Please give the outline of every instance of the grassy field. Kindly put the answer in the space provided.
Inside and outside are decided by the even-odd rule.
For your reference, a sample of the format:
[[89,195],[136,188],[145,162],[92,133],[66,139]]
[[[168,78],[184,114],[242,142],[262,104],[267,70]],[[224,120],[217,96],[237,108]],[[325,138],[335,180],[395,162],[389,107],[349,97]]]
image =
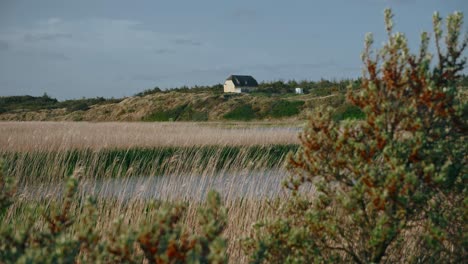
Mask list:
[[[228,247],[229,257],[232,263],[246,263],[247,259],[240,246],[241,238],[248,236],[253,223],[275,216],[273,205],[289,194],[282,189],[282,181],[286,175],[283,165],[288,154],[298,149],[298,126],[289,127],[285,124],[265,123],[242,124],[208,123],[201,125],[194,123],[141,123],[3,122],[0,127],[0,155],[5,159],[6,173],[18,180],[17,199],[1,221],[5,223],[25,223],[30,219],[40,220],[34,228],[41,229],[45,226],[42,212],[57,206],[62,198],[66,177],[79,167],[82,175],[77,198],[70,209],[80,219],[87,195],[97,198],[97,209],[99,213],[98,226],[102,236],[106,236],[113,228],[116,220],[122,218],[128,227],[134,227],[145,221],[150,221],[161,204],[168,203],[183,203],[188,207],[183,222],[190,228],[195,228],[196,213],[208,190],[215,189],[222,193],[222,198],[228,210],[228,223],[223,235],[229,242]],[[312,195],[314,190],[305,190]]]

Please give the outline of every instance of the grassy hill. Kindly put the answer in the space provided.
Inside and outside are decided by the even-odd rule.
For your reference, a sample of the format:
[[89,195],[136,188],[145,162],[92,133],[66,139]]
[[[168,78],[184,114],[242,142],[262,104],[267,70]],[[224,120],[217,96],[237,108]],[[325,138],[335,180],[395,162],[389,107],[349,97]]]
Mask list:
[[[153,89],[146,90],[131,97],[117,99],[93,98],[59,101],[46,95],[40,97],[26,96],[20,96],[0,97],[0,120],[19,121],[160,121],[223,121],[278,120],[295,121],[304,119],[309,111],[313,111],[319,106],[331,106],[334,110],[334,118],[338,120],[363,117],[363,112],[345,101],[346,88],[351,82],[357,90],[359,86],[359,81],[337,81],[333,82],[322,80],[318,82],[281,82],[261,83],[258,90],[254,93],[246,94],[223,94],[221,85],[186,87],[176,88],[163,91],[157,87]],[[299,95],[293,93],[296,86],[304,87],[305,94]],[[463,76],[460,86],[468,87],[468,76]],[[465,87],[460,100],[466,100],[467,94]]]
[[[257,92],[250,94],[223,94],[223,85],[219,84],[208,86],[181,87],[162,90],[158,87],[140,92],[131,97],[119,99],[94,98],[59,101],[45,94],[41,97],[23,96],[0,97],[0,120],[22,120],[27,121],[34,120],[113,121],[197,121],[238,120],[242,121],[255,120],[288,119],[296,119],[301,118],[305,115],[306,109],[310,109],[319,104],[327,104],[337,107],[343,104],[346,87],[351,83],[358,86],[360,80],[350,80],[330,81],[326,80],[314,81],[299,81],[286,81],[260,82]],[[294,91],[296,87],[302,87],[306,95],[295,95]]]
[[[222,85],[186,87],[173,88],[168,90],[162,90],[157,87],[142,92],[130,97],[118,99],[93,98],[59,101],[46,95],[40,97],[26,96],[20,96],[0,97],[0,120],[21,121],[219,121],[226,120],[239,121],[262,120],[300,120],[305,118],[308,111],[312,111],[321,104],[334,108],[335,119],[362,118],[363,114],[359,109],[348,104],[345,99],[346,87],[352,84],[357,90],[359,86],[359,80],[349,80],[335,81],[321,80],[317,82],[311,81],[290,81],[286,82],[280,81],[260,83],[257,92],[248,94],[226,94],[222,92]],[[300,95],[294,94],[294,87],[303,87],[305,94]],[[468,87],[468,76],[464,75],[459,86]],[[466,92],[463,92],[463,100],[466,100]]]
[[[0,120],[43,121],[59,121],[63,120],[74,121],[207,121],[236,120],[247,121],[251,120],[300,119],[304,118],[307,111],[324,104],[341,109],[345,101],[343,92],[336,91],[328,95],[320,96],[313,94],[298,95],[290,94],[286,95],[250,94],[233,94],[215,93],[210,91],[193,93],[176,91],[153,93],[142,96],[129,97],[121,100],[92,102],[77,102],[68,108],[55,102],[43,103],[44,99],[28,98],[35,102],[40,101],[43,105],[23,102],[15,107],[5,104],[9,109],[0,114]],[[0,100],[7,101],[5,97]]]

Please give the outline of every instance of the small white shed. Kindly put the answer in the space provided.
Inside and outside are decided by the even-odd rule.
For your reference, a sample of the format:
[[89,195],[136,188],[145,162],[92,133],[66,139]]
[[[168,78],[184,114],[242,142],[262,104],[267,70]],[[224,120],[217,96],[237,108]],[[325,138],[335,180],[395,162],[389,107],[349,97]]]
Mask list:
[[298,88],[300,87],[296,88],[295,89],[295,93],[298,94],[303,94],[303,88]]

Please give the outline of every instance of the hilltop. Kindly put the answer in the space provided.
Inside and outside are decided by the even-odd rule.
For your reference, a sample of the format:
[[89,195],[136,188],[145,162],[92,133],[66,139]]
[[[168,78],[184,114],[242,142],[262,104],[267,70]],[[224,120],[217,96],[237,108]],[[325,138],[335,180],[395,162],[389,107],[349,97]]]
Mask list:
[[[331,82],[323,80],[319,82],[302,82],[298,83],[294,81],[284,82],[280,81],[260,84],[257,92],[245,94],[232,94],[222,93],[222,85],[186,87],[176,88],[163,91],[157,87],[150,90],[146,90],[131,97],[119,99],[112,99],[96,98],[59,101],[46,95],[41,97],[23,96],[0,97],[0,120],[37,121],[211,121],[234,120],[246,121],[253,120],[297,120],[305,118],[307,112],[320,105],[328,105],[337,108],[337,115],[343,112],[356,110],[345,103],[345,93],[350,81]],[[305,94],[294,94],[294,87],[303,87]]]
[[[329,106],[333,108],[335,119],[339,120],[349,118],[362,118],[363,114],[358,108],[350,105],[345,100],[347,88],[351,83],[353,89],[359,89],[359,80],[332,81],[322,80],[318,82],[306,81],[299,82],[291,81],[285,82],[279,81],[260,84],[257,91],[253,93],[231,94],[222,92],[222,85],[185,87],[162,90],[158,87],[144,91],[133,96],[119,99],[94,98],[59,101],[46,95],[41,97],[23,96],[0,97],[0,120],[21,121],[217,121],[230,120],[239,121],[262,120],[278,120],[295,121],[305,119],[308,111],[312,111],[319,106]],[[468,76],[464,75],[460,86],[468,87]],[[300,87],[304,88],[304,94],[294,94],[294,87]],[[463,93],[464,101],[467,93]]]
[[105,101],[94,103],[88,106],[84,103],[69,107],[61,106],[37,109],[17,109],[6,111],[0,115],[0,120],[37,121],[205,121],[238,120],[244,121],[256,120],[290,119],[295,120],[304,118],[307,111],[319,105],[325,104],[339,108],[344,104],[345,98],[343,93],[338,92],[323,96],[317,96],[312,94],[271,96],[252,94],[215,94],[210,92],[190,93],[173,91],[166,93],[156,93],[143,96],[135,96],[116,101]]

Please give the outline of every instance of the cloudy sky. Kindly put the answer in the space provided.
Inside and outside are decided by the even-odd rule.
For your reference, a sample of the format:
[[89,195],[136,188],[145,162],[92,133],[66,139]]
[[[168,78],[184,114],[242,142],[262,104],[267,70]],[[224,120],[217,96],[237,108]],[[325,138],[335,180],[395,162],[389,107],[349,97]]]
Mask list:
[[165,88],[187,85],[203,85],[221,83],[230,74],[250,74],[260,81],[276,80],[333,78],[338,79],[359,76],[361,65],[360,58],[365,32],[374,32],[378,48],[384,40],[383,10],[387,7],[393,8],[397,30],[406,33],[412,46],[416,48],[420,33],[424,30],[430,30],[432,13],[437,10],[444,16],[456,10],[463,11],[468,17],[468,0],[296,0],[287,1],[263,0],[241,0],[233,1],[211,0],[170,0],[166,1],[148,0],[129,1],[111,0],[82,0],[78,1],[56,0],[0,0],[0,95],[41,95],[45,92],[60,99],[102,96],[107,97],[129,96],[143,90],[157,86]]

